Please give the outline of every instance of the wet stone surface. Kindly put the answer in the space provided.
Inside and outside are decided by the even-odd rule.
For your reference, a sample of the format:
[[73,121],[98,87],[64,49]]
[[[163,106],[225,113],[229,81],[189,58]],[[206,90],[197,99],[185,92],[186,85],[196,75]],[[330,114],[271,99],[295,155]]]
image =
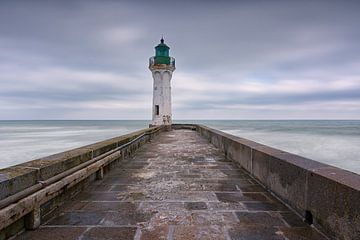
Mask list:
[[58,215],[48,221],[35,231],[27,231],[16,239],[133,239],[137,240],[156,239],[180,239],[184,240],[189,239],[246,239],[326,239],[314,229],[306,224],[298,217],[268,193],[242,170],[225,158],[223,153],[209,143],[195,132],[188,130],[176,130],[162,133],[151,142],[145,145],[130,158],[124,160],[118,167],[107,174],[103,179],[94,183],[73,199],[65,204]]

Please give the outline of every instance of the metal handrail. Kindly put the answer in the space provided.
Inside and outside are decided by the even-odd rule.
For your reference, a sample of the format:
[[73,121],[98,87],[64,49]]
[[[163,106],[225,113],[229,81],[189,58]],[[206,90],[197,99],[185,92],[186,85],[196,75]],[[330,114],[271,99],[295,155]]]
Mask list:
[[170,58],[169,56],[170,60],[169,64],[155,64],[155,57],[151,57],[150,59],[149,57],[149,66],[160,65],[167,65],[176,67],[175,66],[175,58],[171,57]]

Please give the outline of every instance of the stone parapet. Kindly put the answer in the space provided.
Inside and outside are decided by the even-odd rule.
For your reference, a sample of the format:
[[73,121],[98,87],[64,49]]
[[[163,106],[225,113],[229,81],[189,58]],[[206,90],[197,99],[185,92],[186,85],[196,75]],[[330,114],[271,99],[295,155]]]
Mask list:
[[[326,235],[345,240],[354,239],[360,239],[360,175],[273,148],[239,137],[234,136],[205,126],[193,124],[173,124],[172,129],[186,129],[196,131],[215,146],[224,152],[227,159],[231,160],[247,171],[252,181],[256,181],[293,210],[303,217],[305,221],[326,233]],[[158,132],[165,131],[165,127],[153,127],[79,148],[0,170],[0,239],[6,239],[25,229],[34,229],[52,217],[66,199],[73,197],[91,182],[102,179],[108,171],[125,157],[130,155],[141,146],[152,139]]]
[[87,183],[95,180],[101,177],[104,173],[104,169],[108,169],[112,164],[131,154],[137,149],[164,129],[161,127],[153,127],[92,144],[64,152],[56,154],[0,170],[0,239],[6,239],[15,233],[25,228],[29,229],[36,228],[41,219],[34,219],[34,216],[41,218],[61,205],[65,197],[63,195],[71,195],[75,193]]
[[[360,239],[360,175],[335,167],[273,148],[242,138],[231,135],[215,129],[200,125],[191,125],[187,124],[182,127],[187,128],[195,128],[200,134],[225,153],[227,157],[235,162],[240,166],[245,169],[262,185],[303,217],[305,221],[315,226],[328,234],[340,239]],[[175,128],[182,128],[181,124]]]

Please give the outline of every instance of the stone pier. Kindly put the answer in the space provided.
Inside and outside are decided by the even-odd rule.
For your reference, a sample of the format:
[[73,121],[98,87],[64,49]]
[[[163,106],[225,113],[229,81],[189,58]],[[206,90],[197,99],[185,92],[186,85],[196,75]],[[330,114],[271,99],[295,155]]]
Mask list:
[[279,239],[307,239],[320,240],[328,238],[308,224],[292,210],[262,186],[245,170],[229,159],[224,152],[211,144],[196,131],[185,128],[161,133],[136,151],[133,155],[124,159],[106,174],[98,173],[97,179],[72,198],[66,200],[64,205],[59,207],[50,219],[42,219],[40,228],[23,232],[15,239],[77,239],[81,240],[94,239],[176,240],[199,239],[229,240],[234,239]]

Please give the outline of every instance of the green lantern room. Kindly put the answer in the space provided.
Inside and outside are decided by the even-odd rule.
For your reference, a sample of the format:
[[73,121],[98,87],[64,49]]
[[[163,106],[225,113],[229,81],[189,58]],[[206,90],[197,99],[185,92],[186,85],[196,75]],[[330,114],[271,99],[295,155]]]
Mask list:
[[161,69],[159,68],[171,69],[175,70],[175,60],[174,58],[169,56],[169,51],[170,47],[165,44],[163,38],[161,38],[160,43],[155,48],[155,56],[151,57],[149,60],[149,69],[154,68]]
[[164,64],[169,65],[170,63],[169,50],[170,48],[164,43],[164,39],[162,38],[161,37],[161,42],[155,48],[155,64]]

